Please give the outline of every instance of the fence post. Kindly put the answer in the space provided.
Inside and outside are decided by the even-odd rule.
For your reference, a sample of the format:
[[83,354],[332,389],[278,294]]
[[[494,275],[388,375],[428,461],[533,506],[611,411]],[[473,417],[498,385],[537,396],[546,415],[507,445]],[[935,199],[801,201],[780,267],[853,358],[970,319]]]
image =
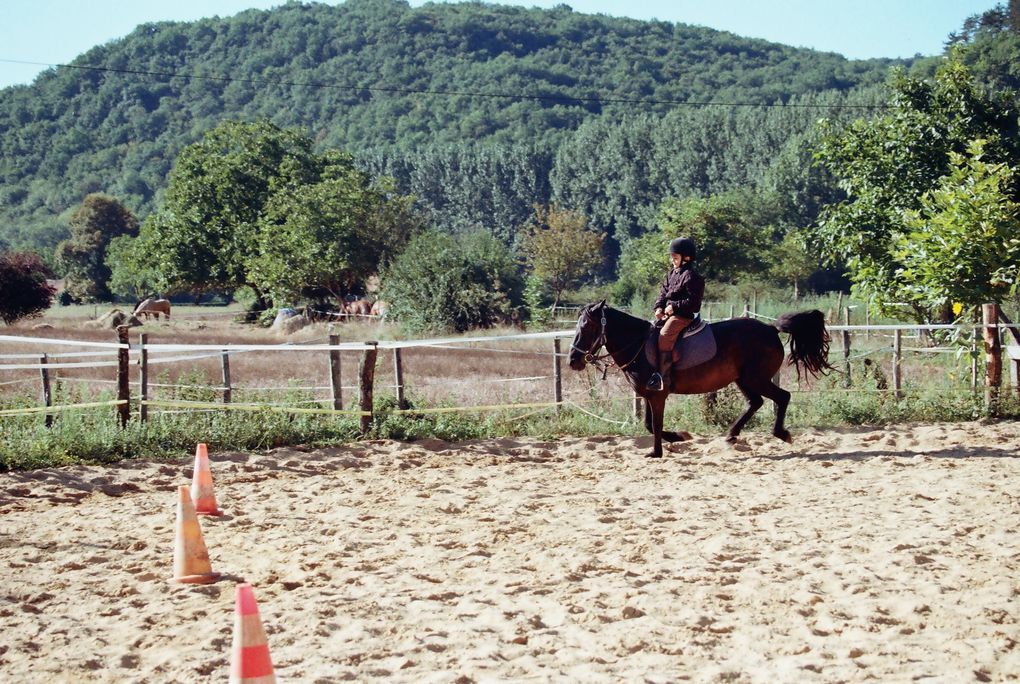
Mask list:
[[[850,357],[851,341],[850,330],[844,329],[842,333],[843,351],[845,374],[844,383],[846,387],[851,387],[852,383]],[[850,316],[849,307],[844,310],[844,326],[849,326],[849,318]]]
[[735,309],[733,304],[730,304],[729,309],[729,319],[733,319],[735,316]]
[[395,347],[393,351],[394,361],[394,368],[396,391],[397,403],[398,409],[406,409],[408,406],[405,396],[401,348]]
[[[980,333],[976,324],[972,332],[971,347],[971,390],[976,393],[978,377],[978,342]],[[977,323],[980,311],[976,311],[973,317],[974,322]]]
[[559,338],[553,338],[553,380],[554,400],[556,404],[556,411],[560,412],[563,399],[562,392],[562,378],[561,355],[561,342]]
[[[341,364],[340,349],[329,349],[329,365],[330,383],[332,398],[332,409],[338,411],[342,410]],[[339,335],[333,334],[329,334],[329,346],[334,347],[339,346]]]
[[902,330],[898,328],[894,331],[892,370],[894,397],[897,401],[902,398],[901,385],[902,385],[901,374]]
[[124,402],[116,407],[119,418],[119,423],[122,428],[126,426],[130,418],[129,351],[129,342],[128,338],[129,330],[128,326],[117,326],[117,332],[119,345],[118,349],[117,400]]
[[369,348],[364,351],[359,366],[360,410],[368,415],[362,415],[360,421],[360,429],[363,434],[368,432],[371,428],[374,416],[373,396],[375,367],[378,353],[378,342],[374,341],[364,342]]
[[148,399],[148,351],[146,347],[148,334],[142,332],[139,336],[139,354],[140,358],[139,362],[140,366],[139,379],[139,421],[143,423],[147,422],[148,412],[148,407],[146,403]]
[[644,418],[644,398],[639,395],[635,392],[633,399],[633,414],[636,422],[641,423]]
[[1008,355],[1009,360],[1010,380],[1012,387],[1014,393],[1020,393],[1020,358],[1015,357],[1013,354]]
[[[46,367],[48,360],[48,355],[44,354],[39,358],[42,389],[42,399],[45,407],[52,407],[52,397],[49,371]],[[45,425],[48,429],[53,423],[53,414],[47,413],[45,416]]]
[[232,396],[231,377],[230,373],[229,354],[228,350],[221,351],[221,359],[223,403],[227,404],[231,403]]
[[999,390],[1001,382],[1002,349],[998,329],[998,308],[996,304],[983,304],[982,309],[984,344],[986,356],[985,367],[985,400],[986,408],[994,415],[998,410]]

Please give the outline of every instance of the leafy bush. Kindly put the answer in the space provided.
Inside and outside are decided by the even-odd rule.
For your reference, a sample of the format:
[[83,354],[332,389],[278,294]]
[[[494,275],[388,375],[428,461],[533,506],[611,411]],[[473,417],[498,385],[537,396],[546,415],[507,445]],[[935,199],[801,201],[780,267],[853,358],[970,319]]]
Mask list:
[[382,274],[382,298],[390,303],[389,316],[398,321],[409,331],[418,333],[451,330],[460,332],[477,327],[488,327],[513,320],[522,301],[523,282],[517,265],[506,247],[490,234],[482,232],[453,236],[435,231],[427,231],[413,238],[406,248]]
[[52,305],[55,289],[46,283],[46,278],[53,274],[37,254],[25,252],[0,253],[0,317],[8,326],[23,318],[37,316]]

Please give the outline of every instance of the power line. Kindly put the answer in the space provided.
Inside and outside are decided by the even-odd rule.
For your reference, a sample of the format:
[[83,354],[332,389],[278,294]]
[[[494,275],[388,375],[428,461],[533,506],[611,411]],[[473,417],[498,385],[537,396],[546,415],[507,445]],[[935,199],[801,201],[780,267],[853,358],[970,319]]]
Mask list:
[[520,93],[486,93],[475,91],[439,90],[369,86],[345,84],[199,75],[170,72],[117,68],[94,65],[47,63],[7,59],[0,58],[0,62],[8,63],[144,76],[168,79],[202,80],[223,83],[243,83],[253,85],[299,87],[393,94],[483,98],[509,100],[549,101],[600,105],[609,104],[658,105],[704,107],[757,107],[790,108],[857,109],[870,110],[891,108],[887,105],[853,105],[847,104],[835,105],[796,103],[770,103],[691,101],[617,97],[549,95]]

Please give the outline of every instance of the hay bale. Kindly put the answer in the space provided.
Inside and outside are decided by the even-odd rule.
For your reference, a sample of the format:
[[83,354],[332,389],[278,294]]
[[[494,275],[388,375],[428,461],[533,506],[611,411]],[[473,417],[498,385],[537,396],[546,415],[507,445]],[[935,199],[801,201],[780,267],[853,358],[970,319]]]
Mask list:
[[274,323],[273,329],[280,334],[289,335],[294,333],[304,328],[312,323],[311,319],[305,314],[301,314],[284,319],[278,326]]
[[271,330],[278,331],[285,321],[298,315],[298,311],[292,308],[285,308],[278,309],[278,311],[271,326]]
[[86,327],[113,330],[121,326],[134,327],[142,325],[138,318],[125,312],[118,308],[114,308],[109,311],[94,321],[86,323]]

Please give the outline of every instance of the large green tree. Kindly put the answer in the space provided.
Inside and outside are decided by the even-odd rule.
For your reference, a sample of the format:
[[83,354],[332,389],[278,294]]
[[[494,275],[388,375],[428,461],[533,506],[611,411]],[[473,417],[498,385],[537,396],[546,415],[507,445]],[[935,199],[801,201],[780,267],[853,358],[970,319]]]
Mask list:
[[267,121],[251,123],[228,122],[207,133],[202,141],[185,149],[175,164],[163,207],[144,222],[136,245],[118,245],[118,281],[137,288],[137,278],[125,272],[155,274],[161,290],[202,292],[211,289],[234,290],[246,285],[256,293],[259,306],[290,304],[304,293],[326,292],[340,299],[359,280],[378,270],[379,263],[416,227],[409,200],[393,194],[388,186],[374,184],[367,174],[357,169],[350,154],[332,151],[320,155],[312,150],[312,141],[296,131],[280,129]]
[[328,166],[321,181],[275,195],[268,204],[259,237],[257,254],[250,262],[251,280],[277,304],[296,301],[303,296],[330,296],[339,300],[378,271],[380,263],[405,246],[406,240],[420,228],[420,220],[412,210],[407,198],[389,197],[382,191],[369,187],[369,177],[338,159]]
[[942,310],[956,304],[969,308],[985,303],[1000,303],[1011,294],[1017,294],[1020,265],[1020,203],[1013,199],[1020,177],[1015,169],[1003,163],[988,163],[983,158],[984,141],[974,141],[966,155],[950,152],[951,172],[939,180],[935,188],[923,195],[918,209],[909,211],[905,215],[908,231],[897,238],[893,254],[904,266],[897,274],[901,292],[920,308],[928,310]]
[[94,193],[87,196],[71,216],[70,223],[71,236],[57,245],[55,256],[58,268],[66,280],[66,290],[71,297],[82,302],[110,301],[113,297],[109,285],[111,270],[106,261],[108,247],[113,240],[123,236],[131,237],[138,233],[138,222],[133,213],[114,197],[100,193]]
[[250,263],[259,254],[259,223],[272,197],[278,192],[286,192],[319,180],[324,162],[311,151],[311,141],[296,132],[281,129],[265,121],[253,123],[227,122],[207,133],[201,141],[184,149],[175,162],[163,206],[146,220],[141,228],[142,256],[160,276],[163,290],[198,292],[220,288],[230,290],[249,285],[261,296],[263,292],[251,277]]
[[[812,238],[830,260],[844,264],[858,296],[871,299],[882,310],[896,303],[909,302],[918,320],[948,320],[952,312],[947,305],[930,306],[913,294],[902,274],[907,270],[901,245],[904,238],[916,229],[915,220],[925,194],[940,187],[941,179],[952,174],[954,154],[964,155],[975,140],[984,140],[981,156],[984,163],[1014,165],[1020,158],[1020,137],[1017,132],[1017,116],[1003,100],[986,95],[974,82],[967,68],[956,57],[947,60],[930,82],[898,73],[890,83],[892,95],[887,111],[871,119],[861,119],[842,130],[830,132],[819,148],[818,159],[838,180],[847,197],[845,201],[826,207]],[[957,181],[965,184],[973,181],[965,173]],[[1016,186],[1006,192],[1016,193]]]

